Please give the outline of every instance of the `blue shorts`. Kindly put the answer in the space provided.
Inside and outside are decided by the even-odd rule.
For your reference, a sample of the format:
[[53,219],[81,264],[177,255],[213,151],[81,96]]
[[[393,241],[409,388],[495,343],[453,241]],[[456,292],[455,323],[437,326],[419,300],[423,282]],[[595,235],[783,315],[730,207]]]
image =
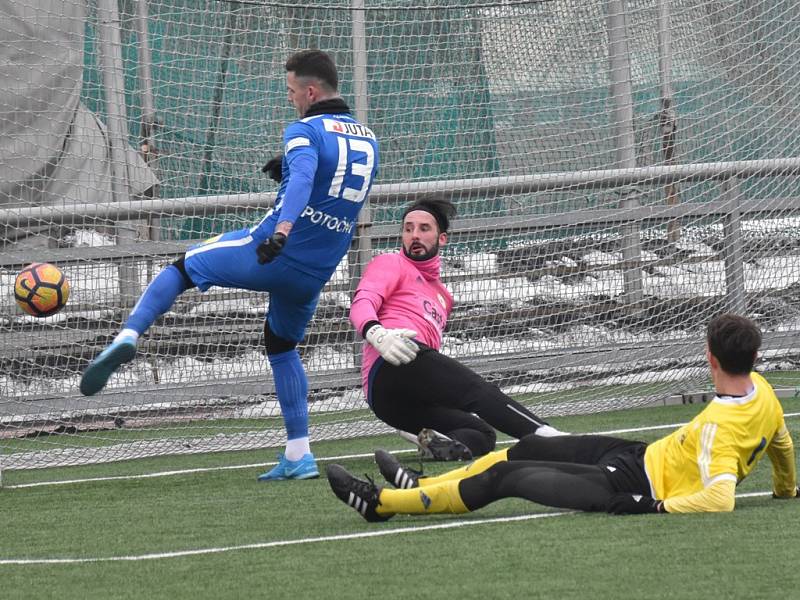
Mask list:
[[308,323],[314,314],[320,294],[325,282],[298,270],[279,257],[274,261],[262,265],[258,263],[256,251],[258,244],[252,238],[250,229],[242,229],[214,237],[190,248],[185,254],[185,268],[193,283],[203,292],[214,286],[269,292],[269,305],[266,317],[272,332],[284,339],[294,342],[302,341]]

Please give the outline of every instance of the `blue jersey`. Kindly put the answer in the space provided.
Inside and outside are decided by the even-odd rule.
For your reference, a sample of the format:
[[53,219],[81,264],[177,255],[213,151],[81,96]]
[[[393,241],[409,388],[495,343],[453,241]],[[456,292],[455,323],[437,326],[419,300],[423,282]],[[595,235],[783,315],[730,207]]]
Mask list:
[[373,131],[358,122],[349,114],[323,114],[303,118],[289,125],[284,134],[283,178],[273,211],[251,230],[255,240],[260,242],[271,236],[278,222],[287,221],[294,224],[285,246],[276,261],[286,261],[299,270],[327,281],[348,249],[356,229],[358,214],[366,199],[378,169],[379,157],[377,141]]

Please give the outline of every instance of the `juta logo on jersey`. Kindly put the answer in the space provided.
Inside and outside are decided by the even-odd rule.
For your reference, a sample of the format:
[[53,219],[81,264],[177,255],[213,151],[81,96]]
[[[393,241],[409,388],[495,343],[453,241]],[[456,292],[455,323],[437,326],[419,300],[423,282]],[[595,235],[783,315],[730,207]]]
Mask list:
[[372,131],[365,126],[358,123],[344,122],[331,119],[323,119],[323,123],[326,131],[347,135],[367,138],[375,140],[377,138]]

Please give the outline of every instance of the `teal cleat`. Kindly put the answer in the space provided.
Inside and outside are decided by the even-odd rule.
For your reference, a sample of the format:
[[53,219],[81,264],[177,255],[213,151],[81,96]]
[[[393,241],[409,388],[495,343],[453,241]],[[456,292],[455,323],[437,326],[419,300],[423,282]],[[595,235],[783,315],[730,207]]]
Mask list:
[[296,461],[291,461],[285,458],[284,453],[278,454],[279,462],[274,468],[258,476],[258,481],[273,481],[294,479],[299,480],[311,479],[319,477],[319,472],[313,454],[307,453],[300,459]]
[[84,372],[80,384],[80,392],[86,396],[91,396],[103,389],[111,375],[115,372],[120,365],[131,361],[136,356],[136,341],[132,338],[124,338],[113,343],[104,350],[92,361]]

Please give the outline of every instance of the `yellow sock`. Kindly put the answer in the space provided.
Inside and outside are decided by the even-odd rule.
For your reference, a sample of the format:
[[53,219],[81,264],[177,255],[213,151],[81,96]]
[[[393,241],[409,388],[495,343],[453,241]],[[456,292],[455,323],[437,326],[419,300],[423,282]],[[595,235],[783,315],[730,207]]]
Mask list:
[[481,457],[464,467],[458,468],[437,476],[420,478],[419,483],[420,486],[426,486],[433,485],[447,481],[460,480],[475,475],[484,471],[499,462],[507,461],[507,457],[508,449],[505,449],[489,453]]
[[380,504],[375,511],[381,515],[390,515],[398,513],[409,514],[422,514],[445,513],[458,514],[469,512],[462,500],[458,489],[459,483],[457,479],[436,484],[412,489],[382,489],[380,496]]

